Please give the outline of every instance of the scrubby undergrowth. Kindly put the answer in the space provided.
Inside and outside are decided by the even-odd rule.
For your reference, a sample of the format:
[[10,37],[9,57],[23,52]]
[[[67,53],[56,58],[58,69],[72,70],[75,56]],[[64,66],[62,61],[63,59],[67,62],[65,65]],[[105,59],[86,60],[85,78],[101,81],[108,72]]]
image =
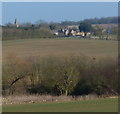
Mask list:
[[75,57],[77,56],[65,57],[55,57],[51,56],[42,58],[40,57],[31,57],[23,59],[24,58],[20,58],[15,55],[9,55],[3,63],[3,94],[4,96],[9,95],[16,95],[31,94],[48,95],[57,96],[66,95],[66,96],[70,95],[75,96],[84,95],[95,94],[99,96],[104,95],[117,95],[118,93],[118,59],[116,58],[100,58],[102,59],[90,58],[85,56]]

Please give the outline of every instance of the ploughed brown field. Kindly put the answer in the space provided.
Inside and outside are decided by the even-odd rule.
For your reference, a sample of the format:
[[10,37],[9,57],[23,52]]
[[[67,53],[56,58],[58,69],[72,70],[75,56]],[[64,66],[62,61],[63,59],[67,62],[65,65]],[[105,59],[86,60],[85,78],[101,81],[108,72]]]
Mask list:
[[59,56],[59,57],[75,55],[77,56],[84,55],[92,57],[116,57],[118,53],[118,43],[117,41],[105,40],[97,40],[73,39],[63,39],[58,38],[60,39],[38,39],[20,40],[15,40],[3,41],[3,58],[9,54],[14,54],[20,57],[36,56],[40,56],[43,57],[48,55]]

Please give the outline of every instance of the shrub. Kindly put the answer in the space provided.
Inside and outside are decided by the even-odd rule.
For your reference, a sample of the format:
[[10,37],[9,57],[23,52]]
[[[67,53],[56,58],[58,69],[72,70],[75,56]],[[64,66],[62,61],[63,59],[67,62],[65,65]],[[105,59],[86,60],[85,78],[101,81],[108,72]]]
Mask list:
[[62,95],[86,95],[91,94],[93,93],[98,95],[109,94],[117,94],[118,92],[118,69],[117,58],[103,58],[98,60],[94,59],[84,56],[77,57],[75,56],[59,58],[60,57],[54,57],[50,56],[42,58],[38,57],[36,57],[24,59],[19,58],[14,55],[9,55],[3,65],[3,91],[4,95],[9,94],[41,94]]

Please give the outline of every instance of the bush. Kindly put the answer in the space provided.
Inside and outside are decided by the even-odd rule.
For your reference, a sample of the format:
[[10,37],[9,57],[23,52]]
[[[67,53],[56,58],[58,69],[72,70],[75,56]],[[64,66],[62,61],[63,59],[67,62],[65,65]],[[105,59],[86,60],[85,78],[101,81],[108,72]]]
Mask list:
[[77,57],[76,56],[66,57],[61,58],[57,57],[46,57],[44,58],[36,57],[24,59],[21,59],[13,55],[8,57],[3,65],[3,91],[4,95],[15,94],[41,94],[62,95],[82,95],[95,94],[99,95],[108,94],[117,94],[118,92],[118,68],[117,59],[115,58],[105,58],[97,60],[85,56]]
[[49,29],[43,28],[34,28],[36,29],[28,28],[3,28],[2,31],[3,29],[2,34],[2,39],[5,40],[10,40],[19,39],[23,39],[38,38],[46,38],[51,37],[49,38],[53,37],[54,37],[54,36]]

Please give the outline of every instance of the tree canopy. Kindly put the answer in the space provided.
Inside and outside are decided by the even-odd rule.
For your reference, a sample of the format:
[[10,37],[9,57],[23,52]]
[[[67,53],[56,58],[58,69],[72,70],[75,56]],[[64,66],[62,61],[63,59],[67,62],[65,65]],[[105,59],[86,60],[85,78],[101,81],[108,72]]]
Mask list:
[[81,22],[79,28],[82,33],[82,31],[85,32],[89,32],[93,29],[92,28],[91,24],[85,22]]

